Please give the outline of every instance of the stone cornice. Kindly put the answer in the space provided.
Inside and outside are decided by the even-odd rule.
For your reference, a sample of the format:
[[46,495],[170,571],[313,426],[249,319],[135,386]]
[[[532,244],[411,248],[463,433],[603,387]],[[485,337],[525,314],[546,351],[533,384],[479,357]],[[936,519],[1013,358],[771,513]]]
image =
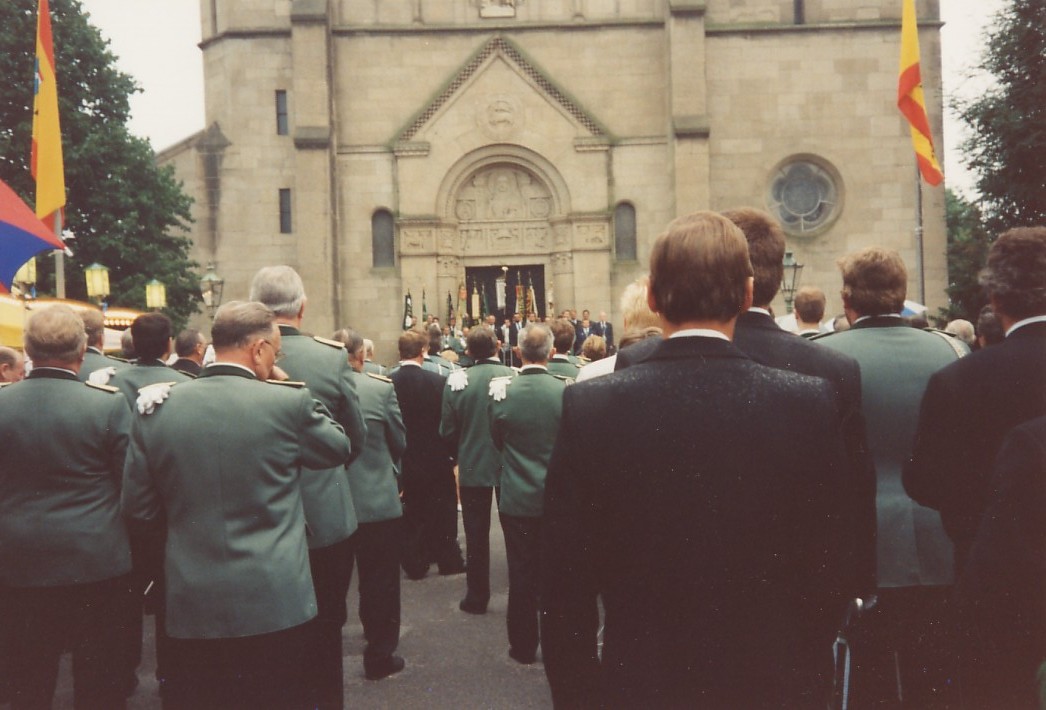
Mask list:
[[260,39],[283,38],[290,39],[292,33],[290,28],[247,28],[235,29],[226,30],[211,36],[200,42],[197,46],[202,50],[206,49],[217,42],[228,39]]

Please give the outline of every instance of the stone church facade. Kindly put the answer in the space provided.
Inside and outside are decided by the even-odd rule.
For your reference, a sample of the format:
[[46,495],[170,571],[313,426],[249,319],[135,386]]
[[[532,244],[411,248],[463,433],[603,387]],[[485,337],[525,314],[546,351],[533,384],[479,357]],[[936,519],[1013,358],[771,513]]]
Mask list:
[[[348,324],[378,343],[378,360],[393,361],[407,291],[419,316],[423,306],[446,322],[448,301],[455,317],[513,307],[515,283],[534,287],[537,312],[570,308],[606,311],[621,332],[617,302],[624,287],[645,272],[651,243],[673,217],[696,210],[756,206],[776,214],[786,227],[789,251],[805,266],[801,282],[824,288],[831,312],[839,312],[837,258],[861,246],[879,244],[899,250],[911,270],[910,298],[941,306],[946,282],[943,189],[924,186],[919,192],[907,126],[895,108],[901,3],[860,0],[201,0],[207,128],[159,154],[194,196],[193,257],[225,278],[225,300],[245,297],[252,274],[266,264],[289,263],[302,273],[309,296],[306,327],[321,336]],[[919,1],[923,66],[929,114],[940,146],[939,26],[937,0]]]

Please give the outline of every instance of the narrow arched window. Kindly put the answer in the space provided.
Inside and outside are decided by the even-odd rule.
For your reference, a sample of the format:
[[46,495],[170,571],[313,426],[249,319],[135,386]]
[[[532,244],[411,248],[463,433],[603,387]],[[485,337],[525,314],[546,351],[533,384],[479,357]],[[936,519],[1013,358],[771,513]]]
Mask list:
[[391,212],[385,209],[379,209],[372,215],[372,263],[375,268],[395,266],[394,221]]
[[628,203],[622,202],[615,207],[613,220],[614,224],[614,238],[616,259],[620,261],[634,261],[637,257],[636,216],[634,206]]

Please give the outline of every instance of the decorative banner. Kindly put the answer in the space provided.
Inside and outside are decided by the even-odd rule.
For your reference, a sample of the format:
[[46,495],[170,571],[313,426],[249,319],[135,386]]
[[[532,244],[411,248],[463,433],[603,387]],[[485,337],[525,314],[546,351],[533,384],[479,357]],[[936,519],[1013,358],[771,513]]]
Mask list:
[[520,273],[517,268],[517,275],[515,287],[515,311],[522,316],[525,316],[524,307],[524,302],[523,287]]
[[59,233],[62,210],[66,202],[63,159],[56,79],[56,71],[48,0],[40,0],[37,26],[31,157],[31,173],[36,182],[36,214],[54,233]]
[[503,312],[506,307],[506,278],[504,273],[496,279],[495,284],[497,306],[498,310]]
[[481,297],[481,316],[485,318],[490,312],[488,306],[486,295],[486,288],[482,288],[480,293]]
[[448,290],[446,301],[447,322],[448,326],[454,322],[454,313],[452,297],[450,292]]
[[473,284],[473,292],[471,298],[471,311],[473,319],[478,320],[480,319],[480,298],[475,283]]
[[412,297],[409,290],[406,294],[404,304],[403,327],[404,331],[410,329],[412,325],[413,316],[412,303]]
[[536,297],[531,276],[528,272],[526,299],[526,314],[534,313],[537,316]]

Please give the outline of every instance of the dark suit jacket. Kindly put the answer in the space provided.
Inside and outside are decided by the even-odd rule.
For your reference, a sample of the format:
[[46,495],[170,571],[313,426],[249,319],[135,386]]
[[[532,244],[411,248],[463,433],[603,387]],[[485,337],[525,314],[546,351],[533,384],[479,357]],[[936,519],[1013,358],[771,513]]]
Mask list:
[[591,333],[597,335],[601,336],[605,339],[608,349],[613,343],[613,324],[609,321],[605,321],[605,327],[597,321],[593,321],[591,324]]
[[[544,663],[556,706],[663,707],[823,707],[823,685],[839,610],[839,511],[845,465],[834,395],[827,381],[758,365],[726,341],[709,338],[665,339],[647,361],[628,370],[574,385],[565,389],[561,423],[546,482],[542,583],[542,639]],[[601,595],[606,613],[602,660],[596,656],[597,595]]]
[[437,374],[411,365],[398,367],[390,376],[393,382],[406,430],[406,448],[403,454],[402,468],[405,502],[410,503],[412,495],[424,495],[434,487],[446,487],[448,479],[450,486],[454,486],[450,449],[439,435],[442,407],[442,392],[447,380]]
[[629,345],[623,348],[618,351],[615,363],[615,371],[624,369],[643,361],[655,351],[662,340],[660,337],[649,337]]
[[904,469],[904,486],[909,495],[921,504],[939,510],[946,530],[955,544],[957,572],[961,569],[989,499],[988,476],[1005,434],[1016,425],[1046,413],[1046,321],[1026,325],[1014,331],[1001,343],[978,351],[943,368],[930,379],[922,403],[912,459]]
[[875,467],[867,445],[864,417],[861,410],[861,377],[859,363],[849,356],[810,342],[780,328],[769,315],[750,311],[739,315],[735,329],[734,344],[755,361],[768,366],[827,379],[834,386],[840,409],[843,438],[851,464],[850,490],[852,494],[851,507],[845,518],[853,523],[851,541],[855,579],[854,595],[865,598],[876,589],[876,490]]
[[201,373],[201,365],[190,359],[186,358],[178,358],[171,366],[172,369],[195,378]]
[[968,707],[1036,708],[1035,673],[1046,653],[1046,486],[1046,417],[1040,417],[1015,428],[1005,440],[995,464],[990,499],[975,539],[966,569],[956,589],[962,632],[959,641],[964,699]]

